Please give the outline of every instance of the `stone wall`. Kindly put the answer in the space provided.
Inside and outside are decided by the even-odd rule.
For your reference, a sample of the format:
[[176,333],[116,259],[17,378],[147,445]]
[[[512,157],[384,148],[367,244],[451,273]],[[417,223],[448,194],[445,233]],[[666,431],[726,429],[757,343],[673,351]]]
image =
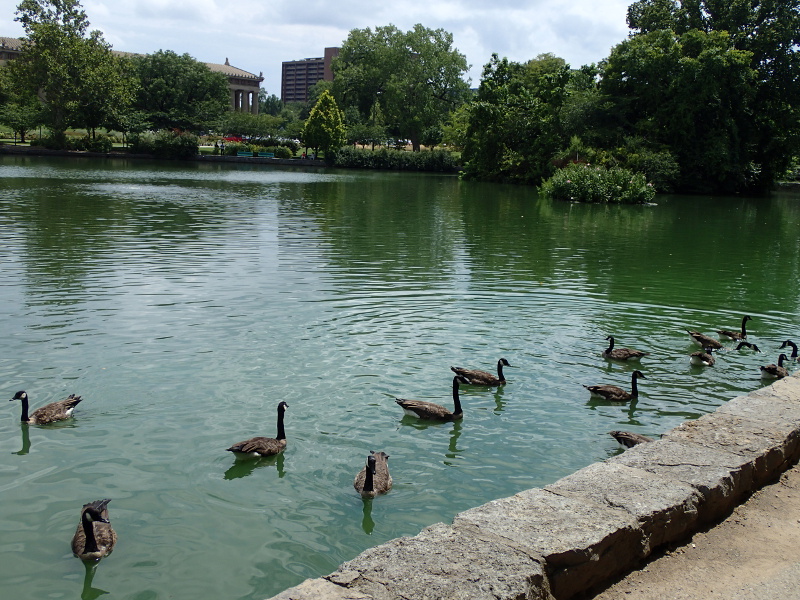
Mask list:
[[716,412],[683,424],[653,442],[636,446],[613,458],[589,466],[542,489],[531,489],[457,514],[451,524],[434,524],[416,536],[395,539],[366,551],[325,577],[310,579],[278,595],[273,600],[565,600],[635,568],[659,546],[684,539],[702,527],[725,517],[751,493],[778,476],[800,458],[800,377],[790,377],[724,404]]

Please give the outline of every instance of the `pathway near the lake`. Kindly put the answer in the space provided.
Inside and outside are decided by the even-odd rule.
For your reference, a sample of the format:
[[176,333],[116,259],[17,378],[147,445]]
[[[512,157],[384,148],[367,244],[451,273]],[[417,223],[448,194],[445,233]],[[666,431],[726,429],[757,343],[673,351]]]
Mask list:
[[745,503],[737,507],[725,521],[706,531],[695,534],[689,542],[666,552],[658,553],[656,558],[597,595],[588,597],[595,600],[800,600],[800,467],[796,465],[781,476],[780,480],[759,490]]

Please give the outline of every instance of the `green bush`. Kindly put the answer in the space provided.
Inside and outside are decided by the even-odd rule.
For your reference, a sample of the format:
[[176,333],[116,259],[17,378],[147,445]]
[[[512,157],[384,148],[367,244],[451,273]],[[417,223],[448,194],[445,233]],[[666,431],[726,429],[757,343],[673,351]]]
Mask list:
[[439,150],[419,152],[409,152],[382,148],[375,151],[347,146],[337,150],[334,161],[334,166],[346,168],[358,168],[396,170],[448,172],[456,171],[458,167],[457,161],[449,151]]
[[616,167],[609,168],[593,166],[588,164],[573,163],[558,171],[541,185],[541,193],[549,198],[592,203],[620,203],[631,204],[651,202],[655,196],[655,189],[652,183],[647,182],[645,175],[641,173],[635,173],[627,169]]
[[192,133],[167,130],[162,130],[156,133],[148,132],[140,134],[132,134],[129,139],[132,152],[137,153],[152,154],[160,158],[179,159],[193,158],[199,154],[199,138]]
[[78,150],[105,153],[111,152],[113,148],[113,141],[110,137],[102,135],[93,138],[88,135],[79,139],[74,142],[74,148]]

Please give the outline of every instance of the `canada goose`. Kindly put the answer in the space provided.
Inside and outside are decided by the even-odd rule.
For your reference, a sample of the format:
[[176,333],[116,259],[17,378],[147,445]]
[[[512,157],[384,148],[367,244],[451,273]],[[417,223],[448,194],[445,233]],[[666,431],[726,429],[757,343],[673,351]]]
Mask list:
[[720,336],[735,340],[743,340],[747,338],[746,329],[746,322],[752,318],[748,315],[745,315],[742,320],[741,331],[718,330],[716,331]]
[[691,336],[694,341],[704,348],[706,347],[710,347],[713,349],[720,349],[724,346],[719,341],[712,338],[696,331],[692,331],[687,329],[687,333]]
[[788,370],[783,366],[783,362],[788,359],[785,354],[780,354],[777,365],[775,363],[760,367],[761,373],[761,378],[766,379],[780,379],[788,376]]
[[613,336],[607,336],[606,339],[609,343],[609,347],[602,352],[602,357],[607,359],[622,360],[624,361],[629,360],[639,360],[648,353],[627,348],[614,348],[615,341]]
[[463,368],[450,366],[451,371],[467,379],[467,383],[474,385],[495,386],[507,384],[503,372],[503,366],[511,366],[506,358],[500,358],[497,363],[497,374],[496,376],[488,372],[480,370],[471,370]]
[[641,443],[652,442],[653,439],[638,433],[623,431],[612,431],[608,433],[619,443],[627,448],[630,448]]
[[423,419],[446,421],[454,421],[462,418],[463,414],[461,404],[459,398],[459,383],[470,384],[469,380],[457,374],[453,379],[452,391],[454,406],[453,412],[438,404],[424,401],[395,398],[395,402],[402,407],[406,414]]
[[85,561],[98,561],[112,552],[117,539],[116,534],[110,523],[107,506],[111,499],[104,499],[85,504],[82,509],[80,522],[72,539],[72,551],[75,556]]
[[761,352],[757,345],[755,343],[751,343],[746,341],[742,341],[741,343],[740,341],[736,347],[736,350],[740,350],[743,348],[747,348],[751,349],[755,352],[759,353]]
[[780,347],[780,349],[786,348],[787,346],[792,348],[792,353],[788,358],[794,361],[798,361],[798,347],[794,342],[790,340],[785,340]]
[[25,391],[18,391],[10,401],[20,400],[22,405],[21,422],[26,423],[40,425],[48,424],[70,418],[75,408],[82,400],[81,396],[76,396],[72,393],[68,398],[48,404],[34,411],[30,416],[28,415],[29,405],[28,396]]
[[378,452],[370,451],[365,467],[356,475],[353,485],[362,497],[367,498],[373,498],[377,495],[386,493],[392,488],[392,478],[389,472],[388,465],[388,460],[389,456],[383,452]]
[[240,458],[249,457],[260,457],[277,455],[285,450],[287,444],[284,427],[284,413],[289,404],[283,401],[278,404],[277,411],[277,434],[276,438],[256,437],[237,443],[228,448],[227,451],[234,452],[236,456]]
[[609,401],[622,402],[631,400],[638,397],[637,378],[646,378],[641,371],[637,370],[632,373],[631,382],[631,391],[630,393],[617,386],[609,385],[604,385],[584,386],[592,395],[601,397]]
[[707,346],[704,350],[691,353],[690,358],[690,364],[697,366],[713,366],[715,363],[715,359],[713,355],[713,349]]

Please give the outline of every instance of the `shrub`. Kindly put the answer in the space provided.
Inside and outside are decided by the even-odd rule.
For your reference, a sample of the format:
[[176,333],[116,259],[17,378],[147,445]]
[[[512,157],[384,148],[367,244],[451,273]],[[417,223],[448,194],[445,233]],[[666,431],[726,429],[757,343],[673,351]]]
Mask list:
[[376,151],[348,146],[340,149],[336,152],[334,163],[336,167],[351,168],[361,168],[418,171],[451,172],[457,170],[458,166],[456,159],[449,151],[439,150],[420,152],[412,152],[393,150],[382,148]]
[[74,144],[75,149],[94,152],[107,153],[113,149],[113,141],[111,137],[100,135],[93,138],[88,135],[75,141]]
[[194,158],[199,152],[199,139],[196,135],[186,132],[162,130],[156,133],[148,132],[140,134],[133,134],[129,137],[131,150],[135,153],[152,154],[160,158],[179,159]]
[[573,163],[558,171],[541,185],[541,193],[550,198],[593,203],[622,203],[631,204],[651,202],[655,196],[655,189],[652,183],[648,183],[644,174],[617,167],[608,168],[592,166],[588,164]]

